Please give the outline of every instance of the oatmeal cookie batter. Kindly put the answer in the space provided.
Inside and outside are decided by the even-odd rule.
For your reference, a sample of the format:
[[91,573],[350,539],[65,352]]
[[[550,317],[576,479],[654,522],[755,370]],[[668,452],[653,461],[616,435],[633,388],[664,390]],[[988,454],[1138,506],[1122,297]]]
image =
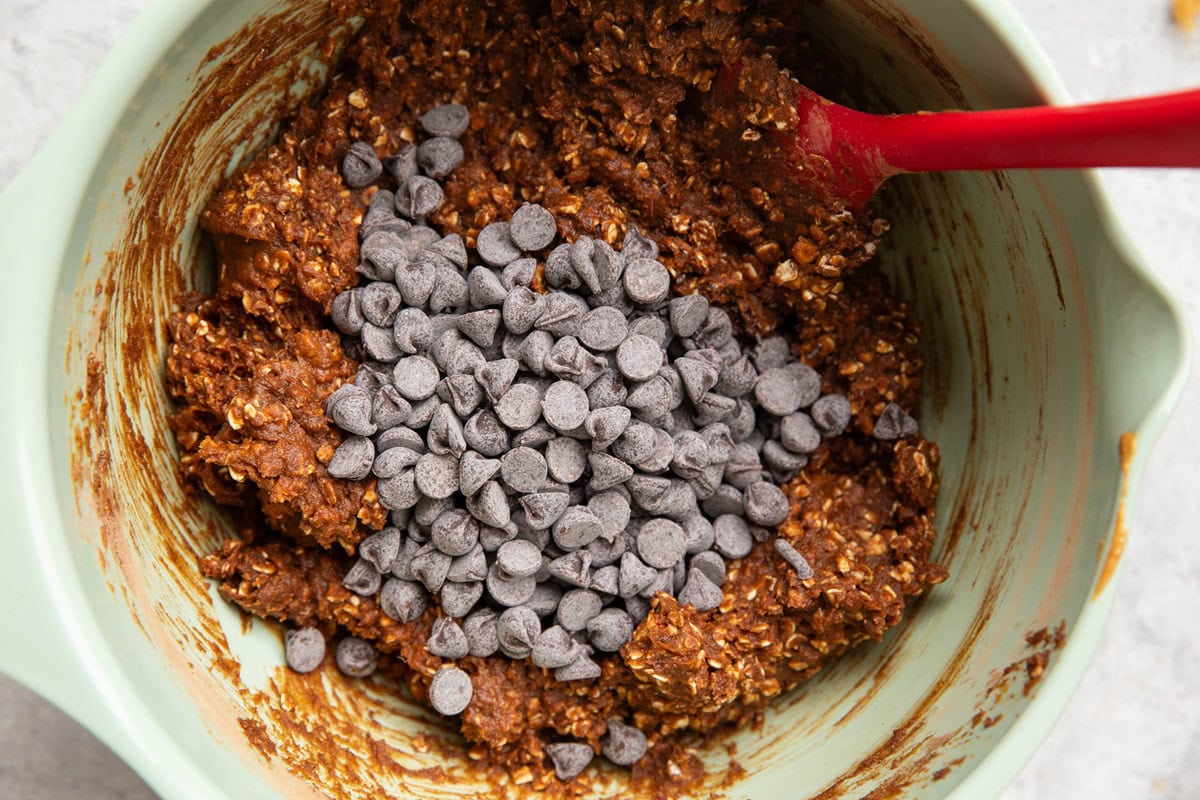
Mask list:
[[[899,621],[906,602],[946,576],[930,559],[937,484],[937,447],[916,435],[885,444],[869,435],[887,403],[916,407],[922,366],[915,324],[869,262],[885,223],[814,207],[799,226],[782,227],[778,201],[727,181],[704,102],[722,65],[737,62],[802,70],[805,61],[778,8],[731,1],[659,6],[630,2],[500,0],[464,6],[451,0],[334,2],[343,13],[368,16],[323,97],[302,109],[273,145],[229,181],[202,216],[216,247],[221,277],[214,297],[186,297],[172,323],[167,385],[180,404],[175,424],[184,475],[220,502],[243,508],[243,536],[202,559],[204,573],[221,581],[221,595],[256,615],[348,633],[373,642],[422,701],[442,661],[425,650],[436,609],[404,625],[341,586],[359,541],[387,523],[372,484],[329,477],[326,466],[343,436],[324,416],[326,398],[357,371],[327,317],[334,296],[357,283],[357,230],[372,190],[348,189],[338,168],[351,141],[365,141],[386,154],[413,140],[415,119],[423,110],[451,100],[471,109],[462,165],[445,181],[446,200],[430,222],[474,245],[479,230],[531,201],[550,209],[567,241],[585,234],[618,244],[632,222],[658,243],[679,292],[699,291],[730,311],[740,336],[784,332],[798,356],[822,374],[822,391],[845,394],[854,410],[850,433],[824,446],[785,490],[792,506],[778,533],[810,562],[815,576],[803,581],[769,542],[731,564],[720,608],[702,612],[662,594],[619,656],[604,659],[599,680],[560,683],[546,670],[500,657],[459,659],[476,689],[461,725],[477,756],[543,787],[555,781],[545,745],[566,737],[599,747],[610,716],[631,720],[651,738],[650,754],[634,767],[634,779],[684,783],[701,769],[687,737],[751,720],[771,701],[857,642],[877,638]],[[777,93],[766,93],[754,116],[765,122],[788,111]]]

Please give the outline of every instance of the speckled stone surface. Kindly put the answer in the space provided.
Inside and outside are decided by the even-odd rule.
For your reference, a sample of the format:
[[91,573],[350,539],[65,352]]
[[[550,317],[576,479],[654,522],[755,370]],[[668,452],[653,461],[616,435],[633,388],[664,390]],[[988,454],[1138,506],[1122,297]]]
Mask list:
[[[1200,494],[1193,485],[1200,474],[1200,431],[1180,416],[1171,423],[1156,448],[1129,525],[1130,535],[1115,608],[1096,658],[1060,722],[1002,800],[1191,799],[1200,797],[1200,698],[1193,677],[1200,662],[1200,642],[1187,625],[1166,624],[1190,619],[1200,575],[1200,540],[1193,521],[1200,518]],[[0,106],[9,110],[0,117],[0,188],[7,184],[49,134],[146,0],[0,0]],[[1168,0],[1011,0],[1026,19],[1079,102],[1200,86],[1200,35],[1191,40],[1171,24]],[[9,680],[0,677],[0,797],[33,800],[86,797],[90,800],[142,800],[156,797],[122,763],[72,721]],[[1194,326],[1200,319],[1200,171],[1107,171],[1104,179],[1131,238],[1185,303]],[[1182,408],[1200,405],[1200,375],[1187,384]]]

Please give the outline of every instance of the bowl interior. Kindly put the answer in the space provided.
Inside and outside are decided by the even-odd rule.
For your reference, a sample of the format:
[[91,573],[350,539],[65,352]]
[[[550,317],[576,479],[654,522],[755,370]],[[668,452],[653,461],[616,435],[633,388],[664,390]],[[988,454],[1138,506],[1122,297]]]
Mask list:
[[[734,784],[737,797],[858,797],[902,789],[924,798],[946,797],[993,749],[1038,693],[1024,690],[1028,674],[1052,648],[1026,641],[1038,629],[1071,628],[1090,599],[1111,533],[1121,490],[1118,437],[1141,424],[1180,362],[1173,319],[1156,290],[1130,269],[1084,176],[1017,173],[902,177],[887,187],[880,208],[893,224],[878,257],[922,322],[928,367],[921,423],[943,454],[937,555],[952,577],[911,607],[909,618],[880,643],[860,647],[776,704],[759,728],[731,737],[746,775]],[[278,115],[313,85],[353,26],[332,20],[323,1],[212,0],[172,45],[107,138],[104,158],[88,179],[55,298],[65,322],[50,333],[68,368],[49,372],[49,396],[65,400],[52,416],[57,500],[78,580],[95,601],[88,612],[136,688],[133,703],[168,739],[144,744],[199,765],[219,796],[474,797],[487,780],[473,773],[442,723],[377,681],[347,683],[333,673],[297,678],[283,670],[278,630],[240,617],[198,574],[195,558],[232,534],[218,509],[179,487],[161,374],[167,347],[164,324],[180,291],[206,284],[206,255],[195,217],[220,181],[270,138]],[[878,110],[1016,105],[1042,101],[1037,82],[978,10],[926,0],[881,4],[863,1],[806,5],[803,25],[828,47],[858,106]],[[704,748],[718,786],[731,757],[723,739]],[[629,796],[615,772],[597,781],[592,797]]]

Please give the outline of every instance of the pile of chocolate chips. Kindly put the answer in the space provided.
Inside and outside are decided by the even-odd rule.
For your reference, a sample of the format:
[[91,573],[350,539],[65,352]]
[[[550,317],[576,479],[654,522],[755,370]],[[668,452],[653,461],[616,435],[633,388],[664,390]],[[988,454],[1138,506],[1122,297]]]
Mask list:
[[[331,315],[351,354],[363,362],[355,380],[332,393],[325,411],[347,435],[328,465],[330,475],[352,481],[374,476],[392,525],[364,539],[343,585],[362,596],[376,597],[384,613],[401,623],[415,621],[433,601],[442,608],[426,645],[430,653],[450,661],[500,653],[552,671],[560,682],[596,678],[602,673],[594,654],[615,652],[626,643],[659,591],[703,612],[720,608],[727,561],[744,557],[788,516],[789,502],[777,485],[793,478],[824,439],[841,434],[851,420],[850,402],[839,394],[822,395],[819,374],[793,357],[783,337],[768,338],[744,350],[726,313],[698,295],[670,297],[672,281],[655,244],[631,226],[620,249],[590,237],[556,245],[557,225],[549,211],[533,203],[480,230],[473,254],[457,234],[443,236],[424,222],[444,199],[438,182],[463,160],[459,137],[470,121],[466,108],[453,104],[432,110],[419,120],[432,137],[382,161],[366,143],[352,144],[342,166],[350,187],[363,188],[388,173],[396,188],[375,191],[360,228],[363,282],[335,298]],[[446,666],[433,677],[429,702],[442,715],[460,714],[472,700],[471,679],[459,667]],[[645,736],[614,719],[603,752],[617,764],[632,764],[646,752]],[[336,662],[347,675],[369,675],[378,657],[368,643],[351,637],[339,642]],[[303,629],[287,637],[288,664],[301,671],[319,665],[325,642]],[[592,758],[587,745],[561,742],[548,750],[561,779],[573,778]],[[875,427],[879,439],[915,433],[914,420],[892,404]],[[776,539],[775,550],[803,580],[813,576],[809,563],[786,540]],[[539,264],[547,292],[531,290]]]

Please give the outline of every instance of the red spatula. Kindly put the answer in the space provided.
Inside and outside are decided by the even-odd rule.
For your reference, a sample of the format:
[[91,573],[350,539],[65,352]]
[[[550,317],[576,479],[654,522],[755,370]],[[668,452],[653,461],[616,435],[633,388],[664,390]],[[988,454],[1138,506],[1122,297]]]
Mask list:
[[900,173],[1021,168],[1150,167],[1200,167],[1200,89],[1150,97],[1077,106],[1044,106],[999,110],[875,115],[856,111],[823,98],[802,85],[795,84],[796,127],[771,130],[767,158],[776,161],[766,168],[787,172],[799,188],[820,199],[842,198],[851,209],[862,209],[885,180]]

